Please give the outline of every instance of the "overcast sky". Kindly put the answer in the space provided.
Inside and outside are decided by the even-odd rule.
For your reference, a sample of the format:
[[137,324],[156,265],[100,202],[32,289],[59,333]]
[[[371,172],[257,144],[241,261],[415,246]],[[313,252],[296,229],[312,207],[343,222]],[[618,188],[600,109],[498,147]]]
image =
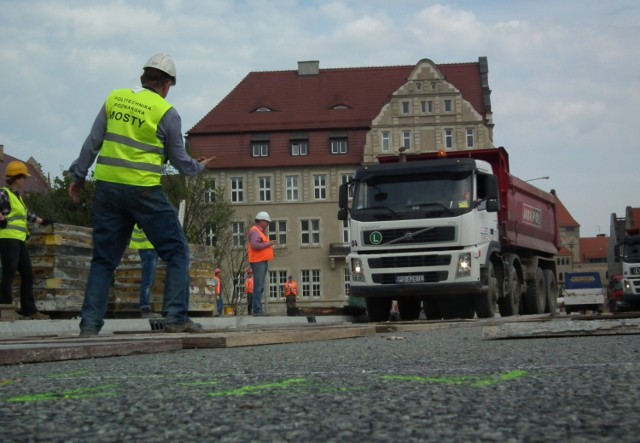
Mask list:
[[60,175],[76,157],[96,115],[111,89],[137,85],[143,63],[155,52],[168,52],[176,62],[179,79],[167,98],[181,114],[185,133],[226,96],[250,71],[295,70],[299,60],[319,60],[321,68],[411,65],[426,57],[439,64],[477,61],[479,56],[487,56],[494,123],[494,144],[509,149],[512,173],[526,180],[548,175],[551,179],[534,182],[544,190],[553,189],[580,225],[583,238],[609,232],[610,213],[623,214],[626,206],[640,206],[640,155],[638,151],[640,136],[640,3],[636,0],[484,0],[438,1],[422,0],[361,0],[345,1],[260,0],[246,1],[204,0],[105,0],[98,2],[84,0],[0,1],[0,58],[2,67],[0,101],[0,142],[8,154],[26,160],[32,155],[52,177]]

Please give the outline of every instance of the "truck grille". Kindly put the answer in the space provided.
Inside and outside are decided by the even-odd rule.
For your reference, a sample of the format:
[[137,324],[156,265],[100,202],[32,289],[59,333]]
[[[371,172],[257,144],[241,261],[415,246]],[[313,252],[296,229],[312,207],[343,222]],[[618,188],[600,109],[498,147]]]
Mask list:
[[448,266],[451,262],[451,255],[427,255],[423,256],[402,256],[384,257],[368,259],[368,264],[371,269],[378,269],[414,267],[437,266]]
[[363,231],[363,242],[365,245],[372,246],[384,245],[392,242],[393,245],[399,245],[418,244],[438,242],[454,241],[456,231],[454,226],[444,226],[427,229],[423,228],[390,229],[388,230],[371,230]]
[[[436,283],[442,281],[446,281],[448,277],[448,271],[438,271],[436,272],[430,272],[414,274],[411,275],[424,275],[424,283]],[[395,273],[384,274],[380,273],[373,273],[372,278],[373,282],[377,284],[396,284],[396,275],[400,275]]]

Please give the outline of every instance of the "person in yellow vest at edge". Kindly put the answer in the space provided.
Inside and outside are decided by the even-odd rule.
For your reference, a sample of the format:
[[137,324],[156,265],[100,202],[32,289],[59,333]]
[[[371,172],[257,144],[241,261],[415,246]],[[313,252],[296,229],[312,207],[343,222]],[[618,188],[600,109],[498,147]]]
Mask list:
[[159,53],[154,55],[144,64],[139,87],[114,90],[110,93],[95,119],[78,157],[69,168],[72,182],[69,187],[69,197],[77,203],[89,169],[95,161],[95,186],[93,208],[93,254],[81,310],[80,336],[95,336],[102,329],[107,308],[111,280],[129,242],[131,233],[136,223],[144,230],[159,256],[167,264],[163,299],[164,333],[202,333],[203,329],[201,325],[192,321],[188,316],[190,283],[189,276],[189,246],[175,207],[170,203],[162,187],[161,180],[164,163],[168,161],[183,175],[194,176],[202,172],[216,157],[192,159],[185,150],[180,117],[177,110],[165,100],[171,87],[176,85],[176,65],[169,55]]
[[254,289],[254,283],[253,272],[250,268],[247,272],[247,276],[245,280],[245,292],[247,299],[247,311],[250,316],[252,313],[252,301]]
[[21,280],[20,287],[20,307],[22,319],[49,319],[49,316],[39,312],[36,306],[33,291],[33,273],[31,260],[26,244],[28,237],[28,222],[35,223],[45,226],[52,224],[53,220],[41,218],[27,209],[20,194],[25,184],[27,177],[30,177],[27,167],[23,162],[13,161],[8,163],[5,169],[5,181],[8,186],[0,188],[0,257],[2,265],[2,276],[0,284],[0,304],[12,305],[13,301],[12,292],[12,285],[16,272],[20,273]]
[[252,316],[261,316],[268,315],[263,311],[262,304],[262,297],[264,290],[269,261],[273,259],[274,254],[273,247],[277,241],[268,239],[268,228],[271,221],[269,214],[263,211],[259,211],[256,215],[254,224],[250,229],[247,235],[248,239],[248,258],[254,277],[254,291],[252,299]]
[[284,286],[284,293],[286,302],[287,312],[287,316],[294,316],[298,314],[298,309],[296,305],[298,298],[297,284],[294,280],[292,275],[289,275],[287,281]]
[[148,239],[143,230],[136,224],[133,229],[129,246],[130,249],[138,251],[141,263],[141,274],[140,295],[139,302],[142,318],[160,318],[161,315],[152,311],[151,307],[150,292],[155,280],[156,269],[157,265],[158,255],[154,248],[152,243]]
[[222,296],[221,277],[221,269],[217,267],[214,271],[214,278],[213,276],[214,286],[213,291],[217,307],[217,316],[221,316],[223,313],[223,309],[224,309]]

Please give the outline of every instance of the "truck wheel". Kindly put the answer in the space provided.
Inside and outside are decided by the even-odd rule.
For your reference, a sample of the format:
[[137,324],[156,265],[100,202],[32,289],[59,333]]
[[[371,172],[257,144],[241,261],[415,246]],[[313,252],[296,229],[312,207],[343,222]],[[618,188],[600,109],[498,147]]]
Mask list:
[[390,316],[391,304],[391,298],[366,298],[367,313],[369,318],[369,322],[379,322],[388,321]]
[[517,315],[519,313],[521,293],[521,286],[518,280],[517,272],[513,266],[509,266],[507,270],[507,275],[506,292],[504,297],[498,299],[499,312],[502,317]]
[[397,301],[401,320],[406,321],[411,321],[419,319],[420,309],[420,305],[421,301],[420,298],[408,297],[400,298]]
[[495,269],[492,263],[489,261],[487,272],[487,290],[474,298],[475,306],[475,310],[479,318],[493,318],[496,313],[496,305],[498,297],[498,282],[496,276]]
[[438,298],[434,296],[429,297],[423,297],[423,305],[425,313],[427,320],[437,320],[442,319],[442,315],[439,304]]
[[557,306],[558,290],[554,272],[550,270],[543,270],[545,284],[546,302],[546,307],[545,312],[555,314],[557,310]]
[[543,314],[546,306],[546,295],[544,274],[542,268],[537,268],[535,276],[535,279],[528,284],[524,299],[525,305],[525,314]]

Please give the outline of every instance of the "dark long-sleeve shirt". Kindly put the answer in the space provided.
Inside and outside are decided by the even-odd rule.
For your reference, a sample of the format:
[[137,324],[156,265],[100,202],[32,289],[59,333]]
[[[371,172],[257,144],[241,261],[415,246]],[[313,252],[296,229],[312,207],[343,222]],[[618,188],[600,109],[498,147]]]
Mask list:
[[[12,209],[10,203],[9,197],[5,189],[9,189],[8,193],[9,192],[13,192],[16,196],[20,196],[20,194],[11,190],[8,188],[0,188],[0,212],[6,217],[10,213]],[[38,217],[35,213],[32,212],[27,209],[27,222],[35,223]],[[0,222],[0,226],[2,225],[6,225],[6,219],[2,222]]]

